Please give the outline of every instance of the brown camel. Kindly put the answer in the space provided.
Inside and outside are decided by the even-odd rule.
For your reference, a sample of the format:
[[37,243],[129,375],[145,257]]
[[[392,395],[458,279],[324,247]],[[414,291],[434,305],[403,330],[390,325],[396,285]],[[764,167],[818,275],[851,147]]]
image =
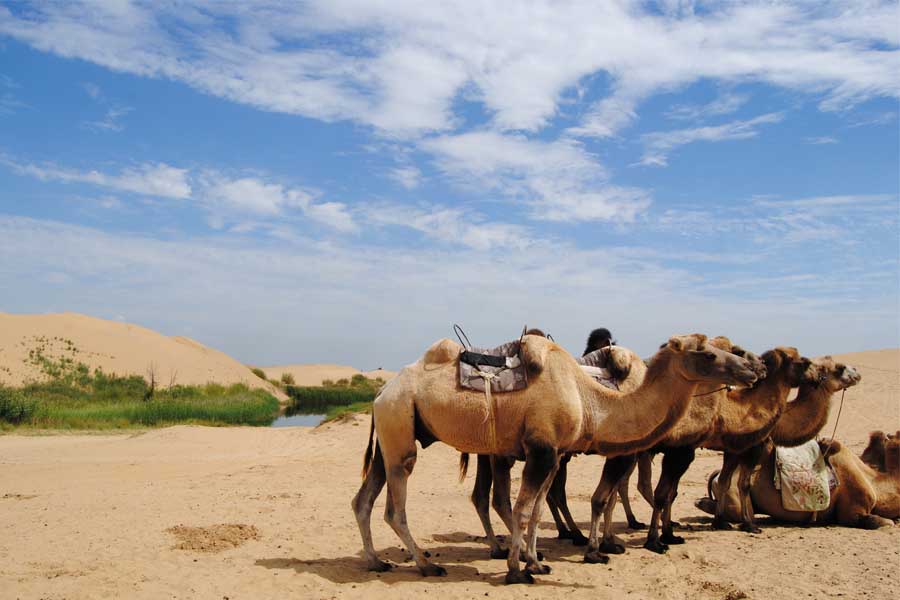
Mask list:
[[[684,417],[651,451],[664,453],[662,475],[655,491],[652,495],[649,477],[650,453],[608,459],[604,467],[603,474],[592,498],[592,513],[590,539],[585,561],[605,563],[608,559],[607,554],[624,553],[624,547],[611,533],[611,513],[615,500],[615,489],[627,486],[628,477],[633,470],[636,461],[640,458],[642,471],[647,475],[638,488],[654,509],[645,548],[664,553],[668,548],[667,543],[683,543],[682,539],[672,534],[671,505],[676,495],[679,480],[693,460],[696,447],[716,434],[723,404],[729,403],[726,389],[722,386],[707,386],[698,388]],[[709,342],[724,351],[742,355],[750,360],[760,377],[766,377],[757,383],[756,392],[741,399],[746,406],[742,412],[747,414],[770,407],[773,384],[787,378],[793,370],[803,369],[808,365],[788,349],[777,349],[764,354],[762,360],[734,345],[725,337],[717,337]],[[599,539],[599,516],[602,512],[605,518],[603,539]],[[658,532],[660,516],[663,520],[663,535],[661,540]],[[796,357],[798,365],[790,366]]]
[[[386,482],[389,491],[384,518],[406,545],[422,575],[445,575],[445,569],[430,562],[412,538],[406,519],[406,486],[417,457],[416,440],[424,447],[441,440],[461,452],[525,457],[523,477],[513,514],[506,583],[533,583],[532,573],[550,572],[538,559],[536,549],[537,525],[545,497],[562,452],[595,450],[611,454],[636,452],[653,445],[682,417],[698,384],[708,382],[750,384],[757,380],[747,361],[707,345],[705,335],[674,336],[654,357],[643,386],[628,394],[607,389],[584,373],[569,353],[545,338],[527,334],[522,341],[521,355],[531,377],[527,389],[494,395],[491,407],[482,393],[458,388],[457,371],[461,346],[450,340],[437,341],[418,362],[406,367],[381,390],[373,404],[373,423],[364,463],[364,480],[352,503],[370,570],[383,571],[391,567],[377,557],[371,538],[371,508]],[[524,549],[527,562],[525,571],[519,568],[519,552]],[[372,452],[373,432],[377,433],[377,442]]]
[[[819,446],[837,475],[837,486],[832,490],[829,506],[824,510],[813,513],[787,510],[782,506],[781,491],[774,487],[775,459],[774,443],[765,444],[761,467],[750,488],[752,510],[757,513],[770,515],[778,522],[808,524],[836,524],[844,526],[871,529],[893,525],[895,520],[900,519],[900,439],[887,438],[881,446],[885,450],[880,459],[885,465],[883,472],[872,468],[836,440],[819,440]],[[712,515],[722,499],[725,505],[724,518],[735,521],[742,519],[739,491],[734,485],[724,490],[724,499],[718,496],[723,491],[716,483],[717,471],[710,474],[708,487],[710,496],[697,501],[695,506]]]
[[900,441],[900,430],[893,434],[886,434],[881,431],[874,431],[870,433],[869,444],[860,456],[865,463],[877,471],[886,471],[886,444],[891,440],[896,440]]
[[[478,455],[476,476],[471,499],[484,529],[492,558],[506,558],[509,552],[501,546],[494,532],[489,515],[489,502],[506,525],[511,531],[510,472],[516,460],[514,457]],[[580,531],[568,507],[565,491],[567,465],[574,453],[566,453],[560,457],[558,469],[547,495],[547,502],[557,527],[559,539],[571,539],[577,545],[587,544],[587,539]],[[621,346],[607,346],[602,350],[607,355],[606,368],[618,384],[619,391],[627,393],[636,390],[644,380],[647,368],[643,360],[634,352]],[[468,454],[462,454],[460,460],[460,479],[464,478],[468,463]],[[627,500],[627,489],[624,503],[629,516],[633,519]],[[589,343],[586,353],[593,351]]]

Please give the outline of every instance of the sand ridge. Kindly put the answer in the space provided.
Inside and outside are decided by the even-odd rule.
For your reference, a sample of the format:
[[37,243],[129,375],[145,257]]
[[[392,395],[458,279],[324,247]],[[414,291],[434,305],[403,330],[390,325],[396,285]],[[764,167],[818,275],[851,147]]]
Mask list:
[[105,372],[123,375],[137,374],[146,378],[152,368],[159,385],[166,387],[170,384],[200,385],[212,382],[223,384],[243,383],[252,388],[263,388],[282,400],[287,397],[274,386],[254,375],[249,368],[225,354],[184,336],[169,337],[138,325],[101,319],[75,313],[32,315],[19,315],[0,313],[0,384],[15,385],[42,378],[40,369],[29,361],[29,352],[40,348],[49,359],[68,357],[94,368],[101,367]]

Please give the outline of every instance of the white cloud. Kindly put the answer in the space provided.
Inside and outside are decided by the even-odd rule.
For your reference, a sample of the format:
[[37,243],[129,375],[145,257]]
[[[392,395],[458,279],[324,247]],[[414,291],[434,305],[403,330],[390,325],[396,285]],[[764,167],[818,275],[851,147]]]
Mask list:
[[39,165],[18,163],[0,155],[0,162],[19,174],[34,177],[44,181],[59,181],[65,183],[84,183],[121,191],[174,199],[188,199],[192,192],[188,177],[188,170],[176,168],[163,163],[146,163],[135,167],[123,169],[119,174],[104,173],[97,170],[81,171],[59,167],[54,165]]
[[[177,3],[83,5],[76,2],[43,2],[20,12],[0,7],[0,31],[39,49],[94,62],[115,70],[179,80],[206,92],[261,108],[327,120],[347,119],[370,125],[392,135],[407,136],[454,127],[453,99],[464,90],[482,104],[498,129],[536,131],[556,116],[564,91],[601,72],[610,78],[612,95],[598,99],[578,129],[579,135],[611,135],[634,119],[637,103],[652,95],[703,80],[761,82],[819,96],[823,110],[839,109],[875,96],[897,96],[897,5],[893,2],[850,1],[753,4],[709,1],[701,12],[684,5],[658,13],[637,0],[598,4],[588,1],[474,4],[467,2],[425,3],[409,0],[375,4],[358,0],[335,0],[306,4]],[[336,41],[326,47],[309,43],[321,35]]]
[[665,115],[671,119],[684,120],[695,120],[707,118],[713,116],[719,116],[735,112],[749,100],[749,96],[733,93],[725,93],[720,95],[709,103],[701,105],[691,104],[685,104],[673,106]]
[[534,219],[555,221],[632,220],[649,206],[649,194],[643,190],[608,184],[608,171],[575,140],[567,139],[550,142],[533,141],[521,135],[508,135],[487,131],[429,138],[421,143],[422,147],[434,155],[438,167],[461,184],[490,190],[528,205]]
[[418,188],[422,181],[422,174],[420,170],[413,166],[408,165],[395,168],[390,171],[389,176],[407,190]]
[[815,137],[807,137],[803,139],[807,144],[816,145],[834,144],[838,143],[837,138],[830,136],[819,136]]
[[716,126],[710,126],[651,133],[642,136],[642,140],[645,146],[644,154],[638,164],[648,166],[666,166],[668,162],[668,156],[675,148],[700,141],[707,142],[747,139],[758,136],[758,126],[768,124],[780,122],[783,118],[782,113],[769,113],[744,121],[735,121]]
[[93,121],[85,121],[84,124],[88,128],[99,131],[110,131],[119,132],[123,130],[125,126],[120,122],[123,117],[134,110],[130,107],[113,107],[108,109],[105,115],[101,120]]

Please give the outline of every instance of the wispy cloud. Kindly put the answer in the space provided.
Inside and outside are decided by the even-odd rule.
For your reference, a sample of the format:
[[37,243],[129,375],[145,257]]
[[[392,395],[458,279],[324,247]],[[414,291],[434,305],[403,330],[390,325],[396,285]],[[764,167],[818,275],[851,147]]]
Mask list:
[[808,137],[804,138],[805,143],[813,145],[818,145],[837,144],[839,139],[831,136],[817,136],[815,137]]
[[769,113],[744,121],[734,121],[719,125],[650,133],[642,136],[645,149],[643,156],[637,164],[647,166],[666,166],[668,162],[668,156],[671,152],[679,147],[696,142],[715,142],[746,139],[756,137],[759,133],[758,129],[760,125],[776,123],[783,119],[783,113]]
[[421,171],[416,167],[407,165],[395,168],[390,171],[389,176],[407,190],[411,190],[417,188],[421,184],[423,177]]
[[124,126],[121,121],[124,116],[133,111],[132,107],[114,107],[107,110],[106,114],[101,120],[91,121],[85,121],[83,124],[90,129],[98,131],[110,131],[119,132],[123,130]]
[[748,101],[749,97],[745,95],[732,93],[723,93],[707,104],[684,104],[673,106],[666,114],[667,118],[679,120],[695,120],[724,115],[732,113],[736,111]]
[[606,168],[577,141],[564,139],[553,142],[540,142],[518,135],[506,135],[494,132],[483,131],[450,136],[433,137],[421,143],[435,158],[438,168],[464,186],[476,185],[481,189],[489,189],[505,198],[516,200],[530,207],[530,217],[540,220],[560,221],[631,220],[646,210],[650,202],[649,193],[645,190],[612,185]]
[[134,167],[126,168],[115,174],[105,173],[98,170],[81,171],[57,166],[52,164],[38,165],[18,162],[0,155],[0,162],[18,174],[34,177],[44,181],[59,181],[65,183],[85,183],[105,188],[151,196],[178,199],[188,199],[192,191],[188,179],[188,170],[176,168],[163,163],[147,163]]

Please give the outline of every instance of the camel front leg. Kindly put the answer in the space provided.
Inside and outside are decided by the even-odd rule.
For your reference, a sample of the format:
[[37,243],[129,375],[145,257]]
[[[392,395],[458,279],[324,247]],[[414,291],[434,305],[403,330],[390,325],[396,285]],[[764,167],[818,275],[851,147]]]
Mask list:
[[493,480],[491,456],[478,454],[477,459],[477,471],[471,499],[484,529],[487,541],[490,547],[490,558],[506,558],[506,552],[499,543],[492,526],[489,513],[491,488]]
[[739,493],[742,519],[741,529],[749,533],[761,533],[761,529],[754,523],[754,514],[750,492],[752,475],[762,460],[763,447],[758,444],[741,455],[740,468],[738,479],[738,489]]
[[533,575],[526,570],[521,570],[519,566],[519,554],[524,548],[524,534],[534,513],[534,506],[540,495],[542,486],[549,485],[549,479],[552,475],[558,463],[557,451],[552,447],[535,444],[529,444],[526,449],[526,460],[522,478],[522,482],[513,513],[511,535],[511,541],[508,558],[508,572],[505,579],[507,584],[520,583],[534,583]]
[[661,542],[665,544],[684,544],[684,538],[673,534],[672,508],[674,501],[678,494],[678,486],[681,479],[695,458],[695,449],[691,447],[682,447],[666,454],[666,458],[671,466],[671,486],[662,518],[662,531]]
[[731,486],[731,482],[734,472],[739,464],[739,456],[725,451],[723,459],[723,465],[717,481],[716,494],[716,507],[715,516],[712,525],[713,529],[727,530],[731,530],[732,526],[728,522],[725,517],[727,495]]
[[614,505],[618,484],[633,464],[634,454],[606,459],[600,480],[591,500],[591,525],[588,549],[584,557],[585,562],[597,564],[606,564],[609,559],[606,553],[624,553],[624,547],[619,550],[614,541],[607,546],[607,532],[611,538],[611,512],[609,521],[604,523],[604,544],[599,543],[599,530],[600,514],[606,515],[610,504]]
[[373,461],[358,492],[352,501],[351,505],[357,520],[363,543],[365,556],[368,564],[368,570],[382,572],[389,570],[392,565],[379,559],[373,545],[371,530],[371,514],[374,503],[384,486],[386,481],[385,468],[380,446],[376,443]]
[[557,463],[541,488],[534,505],[528,528],[526,550],[526,570],[533,574],[548,574],[552,571],[549,566],[541,564],[542,557],[537,549],[538,524],[539,526],[543,505],[549,489],[558,471],[559,467]]

